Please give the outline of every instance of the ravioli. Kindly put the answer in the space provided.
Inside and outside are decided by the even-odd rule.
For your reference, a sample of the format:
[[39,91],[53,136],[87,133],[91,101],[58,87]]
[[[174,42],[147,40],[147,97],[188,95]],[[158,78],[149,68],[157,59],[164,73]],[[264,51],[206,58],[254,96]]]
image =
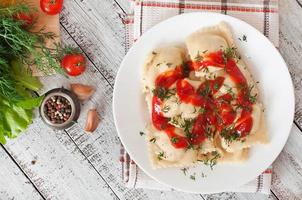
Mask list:
[[248,158],[249,148],[257,144],[264,144],[268,142],[268,137],[263,106],[260,100],[257,85],[245,64],[238,54],[230,29],[226,23],[222,22],[215,26],[203,28],[189,35],[185,41],[186,49],[172,46],[156,49],[149,54],[143,67],[142,80],[145,97],[150,115],[150,123],[146,129],[150,160],[154,168],[181,167],[187,167],[202,163],[211,165],[221,162],[245,162]]

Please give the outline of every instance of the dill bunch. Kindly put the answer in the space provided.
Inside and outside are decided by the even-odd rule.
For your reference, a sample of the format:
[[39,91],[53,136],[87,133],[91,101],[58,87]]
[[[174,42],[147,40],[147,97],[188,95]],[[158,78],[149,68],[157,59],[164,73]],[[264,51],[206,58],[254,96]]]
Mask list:
[[34,65],[40,70],[46,73],[46,74],[52,72],[53,70],[57,72],[63,72],[60,66],[60,62],[57,58],[57,50],[48,48],[45,45],[45,39],[54,39],[55,35],[51,33],[44,33],[41,31],[37,33],[33,33],[21,27],[22,23],[14,20],[13,18],[4,16],[6,17],[0,17],[0,57],[10,60],[14,58],[18,58],[20,59],[29,66]]
[[29,13],[34,11],[36,10],[27,5],[22,2],[18,3],[18,5],[8,5],[8,4],[4,2],[0,2],[0,16],[12,16],[16,14],[21,12],[24,13]]
[[10,72],[9,66],[6,62],[6,61],[0,58],[0,97],[5,97],[11,100],[12,101],[16,101],[20,99],[21,99],[21,97],[16,90],[16,85]]
[[[22,3],[14,6],[6,7],[2,7],[0,2],[0,58],[8,60],[15,58],[20,59],[28,67],[33,65],[39,70],[47,74],[53,73],[54,71],[60,73],[64,72],[60,66],[60,62],[62,54],[66,49],[70,49],[72,47],[66,47],[59,43],[55,44],[55,48],[50,48],[45,45],[45,40],[52,40],[55,42],[56,35],[51,32],[45,32],[44,28],[40,29],[39,31],[35,32],[30,31],[30,29],[22,27],[23,24],[22,21],[15,20],[14,18],[19,12],[26,13],[33,13],[34,9],[29,6]],[[31,26],[34,27],[35,25],[35,20]]]

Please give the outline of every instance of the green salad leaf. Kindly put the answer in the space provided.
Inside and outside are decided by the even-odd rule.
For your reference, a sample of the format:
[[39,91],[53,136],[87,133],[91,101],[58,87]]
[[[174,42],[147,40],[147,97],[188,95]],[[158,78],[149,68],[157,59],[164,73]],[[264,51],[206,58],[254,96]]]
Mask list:
[[11,94],[8,94],[0,91],[0,144],[6,144],[6,138],[15,138],[23,131],[32,123],[33,113],[33,109],[39,106],[43,100],[44,96],[36,97],[36,98],[32,96],[32,91],[36,91],[40,89],[42,85],[36,77],[32,77],[30,71],[27,71],[20,60],[12,60],[9,66],[9,70],[2,74],[6,76],[0,76],[0,88],[5,91],[7,91],[7,87],[3,87],[3,85],[6,86],[8,82],[12,89]]

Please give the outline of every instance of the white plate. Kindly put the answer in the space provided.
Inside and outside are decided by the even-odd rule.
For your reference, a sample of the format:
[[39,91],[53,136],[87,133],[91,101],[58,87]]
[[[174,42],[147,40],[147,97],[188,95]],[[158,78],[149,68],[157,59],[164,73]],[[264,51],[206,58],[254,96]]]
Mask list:
[[[178,190],[195,193],[213,193],[225,191],[244,184],[253,179],[267,168],[276,158],[281,151],[285,144],[289,134],[293,120],[294,112],[294,95],[292,82],[286,64],[279,53],[268,39],[253,27],[242,21],[232,17],[224,15],[211,13],[191,13],[177,16],[160,23],[148,31],[140,38],[136,42],[127,54],[122,62],[118,73],[116,79],[113,97],[113,108],[115,123],[121,140],[125,148],[132,158],[138,165],[142,169],[150,176],[162,183],[170,186]],[[184,43],[184,39],[191,33],[202,27],[215,25],[221,21],[225,21],[231,25],[238,49],[244,59],[249,65],[255,80],[260,82],[259,87],[264,105],[266,109],[266,119],[268,127],[270,140],[270,144],[256,146],[251,149],[250,157],[246,163],[242,164],[219,164],[211,171],[208,166],[201,165],[193,169],[189,169],[189,173],[186,177],[181,170],[176,168],[162,169],[153,170],[150,163],[148,156],[146,141],[139,133],[149,121],[147,107],[144,100],[141,88],[141,69],[146,55],[154,49],[163,45]],[[236,38],[242,38],[243,34],[247,36],[247,42],[240,41]],[[190,180],[189,175],[195,173],[196,173],[196,181]],[[200,177],[202,172],[207,176],[204,178]]]

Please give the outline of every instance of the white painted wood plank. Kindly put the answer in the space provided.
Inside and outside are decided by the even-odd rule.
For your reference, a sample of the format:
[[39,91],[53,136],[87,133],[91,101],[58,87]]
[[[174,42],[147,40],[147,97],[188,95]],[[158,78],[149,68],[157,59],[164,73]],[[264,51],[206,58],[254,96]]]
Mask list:
[[114,79],[120,63],[125,53],[124,44],[125,37],[124,28],[121,18],[120,19],[122,11],[114,1],[107,0],[103,1],[94,0],[84,1],[76,0],[74,1],[65,1],[63,11],[60,17],[60,22],[76,40],[76,41],[84,51],[92,62],[97,66],[100,71],[112,86],[114,83]]
[[104,199],[113,199],[115,196],[110,190],[107,185],[89,164],[79,151],[72,141],[64,132],[54,131],[44,125],[40,118],[36,118],[33,125],[31,125],[27,131],[20,135],[17,139],[8,141],[5,147],[46,199],[95,199],[99,198]]
[[282,199],[302,199],[302,153],[301,155],[302,149],[302,135],[300,131],[295,124],[293,127],[290,136],[284,149],[280,155],[274,163],[273,174],[273,184],[272,189],[275,194]]
[[0,183],[0,199],[3,200],[15,199],[22,200],[29,200],[27,199],[38,200],[43,199],[42,197],[37,191],[28,179],[8,155],[0,145],[0,148]]
[[291,1],[281,0],[280,3],[280,51],[288,65],[293,81],[295,89],[296,107],[295,120],[301,128],[302,126],[302,64],[301,66],[302,60],[302,39],[301,41],[302,35],[302,7],[295,1]]

